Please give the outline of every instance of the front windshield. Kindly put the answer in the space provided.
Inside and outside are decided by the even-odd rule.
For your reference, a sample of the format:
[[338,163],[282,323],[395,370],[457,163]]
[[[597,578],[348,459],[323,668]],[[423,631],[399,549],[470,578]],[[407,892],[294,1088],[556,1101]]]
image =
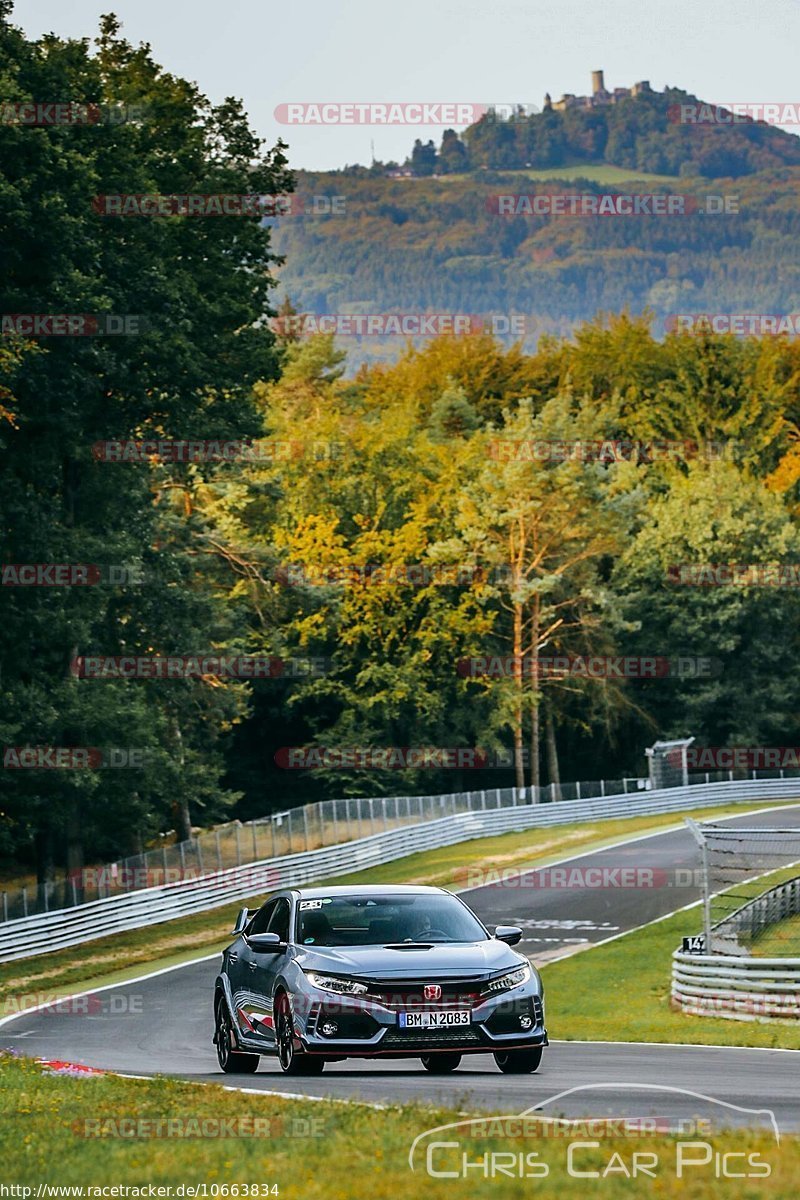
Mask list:
[[302,945],[335,946],[363,946],[409,943],[461,943],[485,940],[488,935],[477,920],[461,902],[449,895],[425,894],[402,896],[341,896],[299,901],[297,919],[297,942]]

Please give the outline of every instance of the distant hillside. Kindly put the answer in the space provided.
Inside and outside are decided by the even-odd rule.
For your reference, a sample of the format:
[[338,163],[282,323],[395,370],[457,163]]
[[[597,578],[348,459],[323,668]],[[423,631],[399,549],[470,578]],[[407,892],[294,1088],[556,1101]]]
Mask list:
[[[760,171],[800,164],[800,138],[771,125],[747,120],[717,124],[717,110],[680,89],[669,89],[663,92],[646,91],[598,104],[591,97],[566,99],[569,107],[530,115],[522,114],[501,118],[489,112],[459,137],[451,130],[446,131],[439,148],[417,142],[407,164],[417,175],[458,173],[483,169],[504,170],[553,168],[567,165],[602,162],[651,174],[734,178]],[[702,119],[696,123],[681,123],[682,106],[696,106]]]
[[[480,178],[415,179],[355,178],[336,173],[298,176],[297,195],[311,208],[311,196],[336,197],[343,214],[287,217],[276,221],[275,248],[288,257],[279,274],[282,290],[300,311],[314,314],[411,312],[524,314],[530,349],[541,332],[566,333],[601,310],[640,312],[649,307],[661,323],[673,313],[722,312],[792,313],[800,310],[800,168],[785,168],[736,180],[694,180],[671,184],[609,185],[582,180],[548,184],[516,174],[482,173]],[[697,210],[684,216],[497,216],[497,194],[546,192],[598,194],[610,192],[667,192],[695,197],[702,207],[707,195],[735,197],[739,211],[725,216]],[[352,361],[394,358],[403,341],[395,336],[379,343],[342,339]]]

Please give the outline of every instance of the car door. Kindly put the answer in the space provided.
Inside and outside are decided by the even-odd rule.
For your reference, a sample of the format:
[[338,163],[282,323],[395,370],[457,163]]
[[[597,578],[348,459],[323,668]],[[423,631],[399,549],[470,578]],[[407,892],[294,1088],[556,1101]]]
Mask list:
[[259,988],[258,967],[263,955],[256,955],[248,941],[249,935],[266,932],[277,903],[277,899],[272,899],[262,906],[246,930],[237,947],[238,961],[235,966],[237,987],[234,993],[235,1017],[241,1033],[248,1038],[263,1037],[270,1041],[271,1033],[271,993],[262,993]]
[[[288,897],[279,897],[275,902],[275,906],[269,918],[265,932],[277,934],[285,948],[277,952],[254,954],[256,965],[255,969],[256,989],[259,995],[264,997],[271,1018],[273,1014],[273,1000],[276,981],[285,966],[289,940],[291,905]],[[275,1038],[274,1021],[271,1021],[265,1033],[273,1042]]]

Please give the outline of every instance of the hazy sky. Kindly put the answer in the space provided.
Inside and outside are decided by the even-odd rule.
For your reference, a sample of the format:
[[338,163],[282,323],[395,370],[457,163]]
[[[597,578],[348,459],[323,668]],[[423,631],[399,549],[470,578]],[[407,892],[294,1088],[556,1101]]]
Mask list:
[[607,88],[647,78],[655,89],[676,84],[711,101],[800,101],[796,51],[800,41],[800,0],[583,0],[406,0],[392,4],[381,0],[190,0],[17,0],[14,18],[32,37],[50,31],[74,37],[95,35],[100,12],[116,11],[130,41],[150,41],[156,59],[171,71],[196,81],[213,101],[232,94],[242,97],[257,132],[272,143],[280,134],[290,145],[290,162],[296,167],[323,169],[370,160],[372,139],[378,159],[404,159],[416,136],[440,140],[442,128],[395,126],[285,126],[275,120],[276,105],[291,102],[360,101],[542,103],[543,93],[588,92],[591,69],[604,67]]

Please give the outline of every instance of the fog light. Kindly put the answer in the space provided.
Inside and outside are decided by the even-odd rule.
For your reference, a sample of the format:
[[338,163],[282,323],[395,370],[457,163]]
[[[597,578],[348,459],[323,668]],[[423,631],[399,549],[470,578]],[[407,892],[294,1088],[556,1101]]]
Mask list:
[[338,1030],[338,1025],[334,1022],[326,1022],[321,1026],[321,1031],[324,1036],[333,1036],[337,1034]]

